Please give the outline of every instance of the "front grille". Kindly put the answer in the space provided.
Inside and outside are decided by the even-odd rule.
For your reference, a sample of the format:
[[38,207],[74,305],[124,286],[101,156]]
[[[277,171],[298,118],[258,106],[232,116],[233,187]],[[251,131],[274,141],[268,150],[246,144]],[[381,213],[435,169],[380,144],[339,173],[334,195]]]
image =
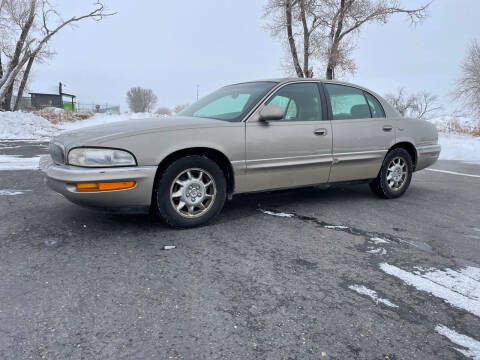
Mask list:
[[53,162],[57,164],[65,164],[65,151],[63,147],[56,143],[50,142],[49,147],[49,153],[52,158]]

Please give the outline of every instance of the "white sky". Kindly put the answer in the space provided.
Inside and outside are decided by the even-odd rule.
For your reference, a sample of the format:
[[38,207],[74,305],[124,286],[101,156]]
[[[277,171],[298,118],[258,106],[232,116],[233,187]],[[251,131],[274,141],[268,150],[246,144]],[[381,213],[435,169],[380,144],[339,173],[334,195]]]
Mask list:
[[[51,46],[58,54],[46,64],[36,64],[30,88],[34,91],[57,92],[59,80],[66,84],[65,92],[76,94],[79,102],[121,105],[121,110],[126,112],[125,94],[131,86],[151,87],[159,98],[158,106],[172,106],[195,101],[197,83],[202,96],[228,83],[284,76],[281,65],[284,54],[282,45],[264,29],[263,0],[183,0],[175,1],[141,0],[105,0],[108,8],[119,13],[98,23],[89,20],[74,28],[68,28],[52,40]],[[365,86],[381,94],[392,91],[404,85],[409,92],[424,90],[437,94],[448,112],[461,108],[448,97],[470,42],[476,37],[480,42],[480,0],[435,0],[430,9],[430,17],[421,25],[412,28],[403,16],[395,16],[386,26],[367,25],[362,30],[354,57],[358,67],[356,75],[342,79]],[[76,0],[61,4],[60,8],[64,17],[86,12],[93,1]],[[422,2],[418,0],[404,0],[403,4],[414,7]],[[323,77],[323,69],[314,69],[315,74]]]

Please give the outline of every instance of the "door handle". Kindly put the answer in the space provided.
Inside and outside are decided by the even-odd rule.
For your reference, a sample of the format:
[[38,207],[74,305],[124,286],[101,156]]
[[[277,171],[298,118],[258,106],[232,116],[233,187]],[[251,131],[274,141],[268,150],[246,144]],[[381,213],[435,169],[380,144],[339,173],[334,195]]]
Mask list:
[[393,128],[394,127],[390,125],[387,125],[383,126],[382,130],[388,132],[392,130]]
[[321,129],[316,129],[314,132],[315,135],[319,136],[323,136],[327,135],[327,129],[323,128],[319,128]]

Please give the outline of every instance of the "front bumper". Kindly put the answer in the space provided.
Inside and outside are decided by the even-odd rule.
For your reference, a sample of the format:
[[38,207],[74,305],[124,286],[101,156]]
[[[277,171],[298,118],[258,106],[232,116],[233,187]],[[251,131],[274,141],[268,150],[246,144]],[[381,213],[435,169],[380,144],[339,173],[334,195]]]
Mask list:
[[[50,156],[46,155],[41,157],[40,162],[40,169],[45,175],[47,185],[55,191],[61,194],[74,203],[81,205],[107,208],[114,207],[125,207],[150,206],[154,182],[157,167],[153,166],[113,168],[83,168],[65,165],[60,165],[54,164]],[[130,189],[95,192],[77,192],[75,184],[85,182],[108,182],[110,181],[135,181],[136,185]]]
[[417,147],[418,157],[417,162],[415,170],[416,171],[423,169],[434,164],[438,160],[441,150],[441,146],[437,144],[433,145],[423,146]]

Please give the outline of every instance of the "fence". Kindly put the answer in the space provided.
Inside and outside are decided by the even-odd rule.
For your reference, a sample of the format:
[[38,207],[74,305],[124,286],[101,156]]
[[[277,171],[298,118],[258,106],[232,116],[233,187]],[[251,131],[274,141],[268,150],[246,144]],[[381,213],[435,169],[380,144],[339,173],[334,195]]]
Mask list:
[[[116,114],[120,114],[120,106],[118,105],[101,104],[91,103],[83,103],[75,102],[73,107],[73,111],[84,110],[89,110],[98,113]],[[32,110],[41,110],[33,107],[31,97],[22,97],[19,103],[19,110],[31,111]],[[71,102],[64,102],[64,108],[67,110],[71,110]],[[12,109],[16,99],[15,95],[12,100]]]
[[100,105],[102,104],[88,103],[75,103],[75,106],[76,110],[90,110],[96,113],[118,114],[120,114],[120,106],[118,105],[113,106],[108,104]]

